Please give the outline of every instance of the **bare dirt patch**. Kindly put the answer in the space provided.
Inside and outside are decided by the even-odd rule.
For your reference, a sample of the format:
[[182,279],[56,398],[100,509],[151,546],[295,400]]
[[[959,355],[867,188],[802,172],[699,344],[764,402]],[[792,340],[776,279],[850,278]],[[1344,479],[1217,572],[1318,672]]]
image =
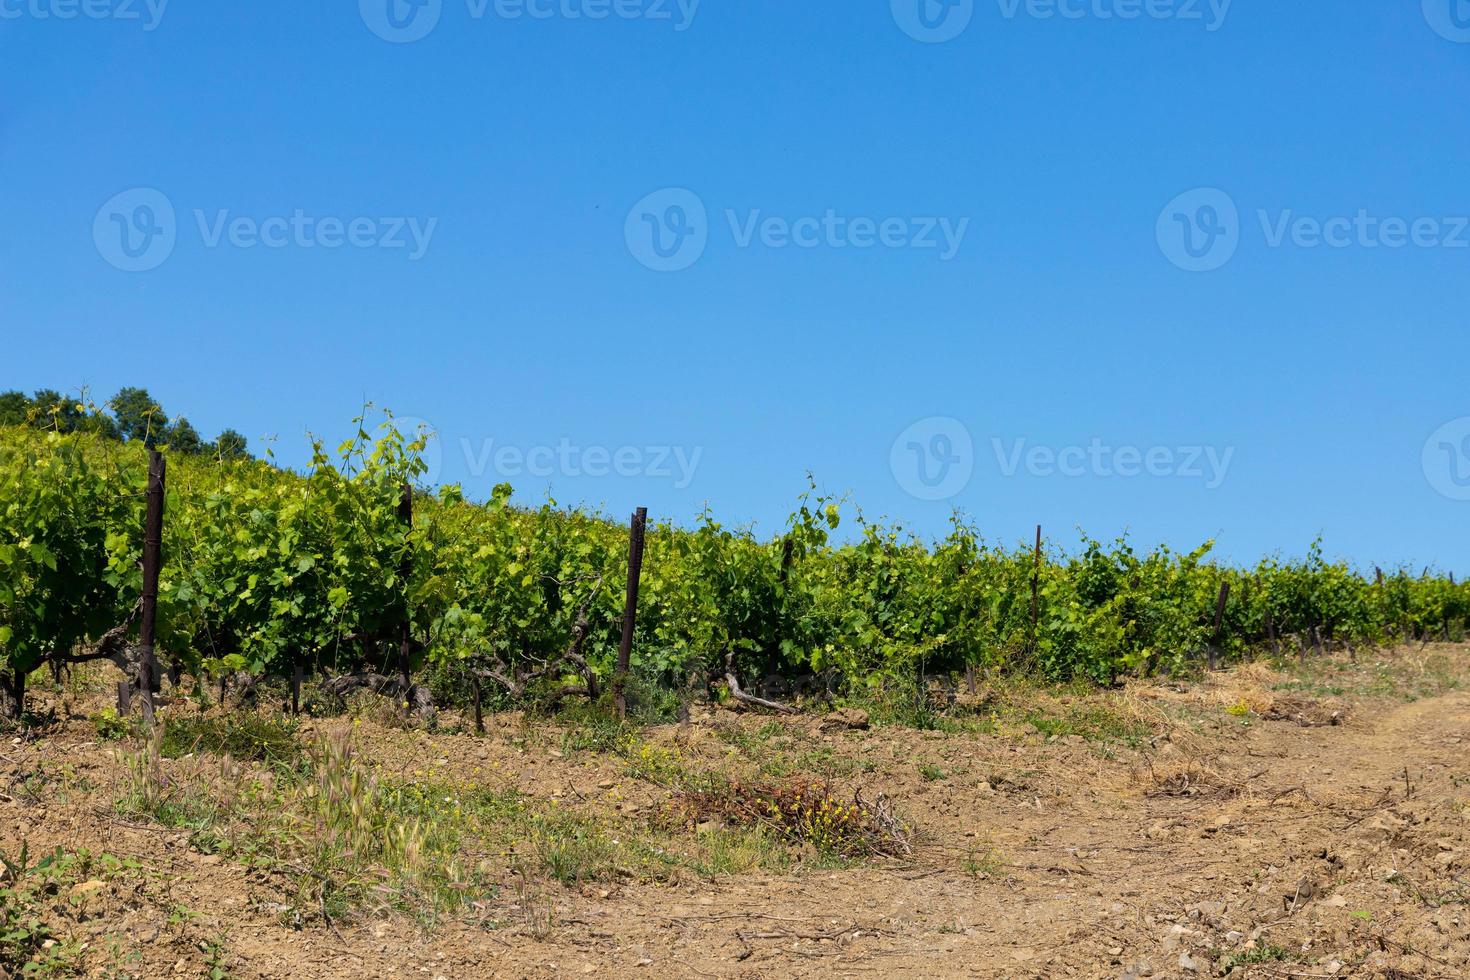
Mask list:
[[[102,701],[54,694],[55,725],[0,747],[0,850],[10,862],[0,886],[6,925],[36,923],[21,953],[57,976],[218,977],[883,976],[1078,977],[1461,977],[1469,975],[1470,749],[1470,649],[1443,645],[1291,670],[1252,665],[1199,681],[1087,693],[997,687],[956,705],[928,730],[806,717],[774,719],[715,708],[684,724],[636,731],[496,716],[486,736],[400,729],[362,718],[306,719],[280,743],[271,727],[216,737],[208,727],[150,761],[144,743],[91,721]],[[883,799],[905,826],[907,846],[857,856],[743,817],[760,795],[729,796],[729,787],[822,787],[803,807]],[[167,798],[142,805],[128,760],[157,767],[151,785]],[[353,811],[351,778],[373,779],[370,812]],[[684,822],[666,819],[681,797],[711,803]],[[323,744],[350,744],[353,759],[327,765],[318,753]],[[182,701],[168,709],[178,721],[196,710]]]

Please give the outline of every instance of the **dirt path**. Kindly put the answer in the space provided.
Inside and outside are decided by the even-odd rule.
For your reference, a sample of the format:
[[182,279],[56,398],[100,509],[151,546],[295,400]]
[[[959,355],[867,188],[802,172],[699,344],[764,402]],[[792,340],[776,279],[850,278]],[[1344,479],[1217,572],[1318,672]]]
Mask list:
[[[540,927],[492,931],[457,922],[428,935],[401,918],[327,927],[318,920],[294,925],[272,910],[272,875],[189,849],[186,833],[120,821],[107,807],[117,764],[82,721],[40,741],[12,744],[3,759],[11,788],[0,802],[0,851],[81,846],[139,860],[141,870],[115,879],[110,903],[79,919],[92,975],[257,977],[274,978],[644,976],[1125,977],[1254,976],[1470,977],[1466,876],[1470,871],[1470,693],[1456,691],[1420,700],[1369,699],[1328,704],[1285,699],[1242,720],[1218,709],[1236,697],[1228,678],[1198,690],[1149,689],[1135,695],[1147,711],[1214,705],[1133,752],[1071,737],[945,735],[892,728],[803,736],[834,756],[869,763],[869,785],[892,796],[919,833],[913,858],[887,865],[555,889],[542,895],[504,896],[507,904],[544,902]],[[528,792],[629,781],[619,767],[605,759],[571,760],[545,745],[385,731],[374,736],[373,748],[405,770],[421,757],[505,759],[511,776]],[[712,736],[718,720],[654,733],[692,758],[721,758],[730,748]],[[69,772],[65,794],[17,790],[47,768]],[[630,783],[624,808],[636,815],[654,791]]]
[[[1168,782],[1164,790],[1187,795],[1142,796],[1116,772],[1095,769],[1084,752],[1058,758],[1056,747],[1012,752],[1014,771],[1043,773],[1024,789],[944,788],[911,805],[916,820],[942,827],[911,868],[818,874],[799,880],[773,878],[698,888],[680,896],[638,887],[578,914],[585,948],[543,960],[573,972],[586,963],[624,970],[646,956],[711,975],[1078,977],[1211,975],[1223,949],[1249,961],[1252,940],[1262,959],[1277,949],[1287,958],[1240,964],[1244,976],[1391,975],[1462,977],[1470,974],[1463,890],[1436,910],[1424,904],[1461,888],[1467,860],[1466,743],[1470,733],[1470,695],[1456,693],[1338,726],[1304,728],[1292,721],[1268,722],[1215,752],[1194,757],[1178,771],[1193,774],[1196,785]],[[977,840],[995,846],[995,856],[978,875],[953,866]]]

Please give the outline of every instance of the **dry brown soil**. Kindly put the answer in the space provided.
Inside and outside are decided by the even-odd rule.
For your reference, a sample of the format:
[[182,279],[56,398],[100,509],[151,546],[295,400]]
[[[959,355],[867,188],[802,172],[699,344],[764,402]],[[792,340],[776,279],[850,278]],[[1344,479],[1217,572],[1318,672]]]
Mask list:
[[[1098,695],[1036,695],[1055,714],[1101,706],[1147,730],[1134,745],[1089,733],[1048,737],[1022,721],[1028,708],[1010,703],[992,732],[943,733],[892,726],[822,732],[815,718],[787,721],[788,739],[762,718],[722,710],[645,734],[692,765],[750,767],[766,742],[849,762],[837,784],[889,796],[915,831],[913,856],[835,867],[810,860],[787,871],[566,886],[540,881],[535,892],[506,888],[493,916],[449,921],[428,932],[408,916],[387,914],[340,922],[290,921],[280,913],[278,874],[190,850],[187,832],[122,819],[116,811],[118,743],[103,742],[86,715],[102,703],[64,705],[58,722],[40,734],[0,745],[0,852],[14,856],[24,840],[33,855],[56,846],[135,859],[142,867],[117,877],[56,923],[82,949],[78,969],[91,976],[292,978],[654,977],[1205,977],[1470,977],[1466,876],[1470,874],[1470,693],[1458,683],[1470,670],[1470,648],[1445,646],[1375,654],[1376,660],[1301,680],[1253,666],[1187,685],[1145,684]],[[648,820],[668,795],[612,753],[563,752],[560,741],[515,715],[492,718],[489,735],[432,734],[362,722],[356,732],[364,755],[380,767],[408,774],[435,765],[464,773],[492,772],[527,794],[636,821]],[[971,713],[990,711],[982,694]]]

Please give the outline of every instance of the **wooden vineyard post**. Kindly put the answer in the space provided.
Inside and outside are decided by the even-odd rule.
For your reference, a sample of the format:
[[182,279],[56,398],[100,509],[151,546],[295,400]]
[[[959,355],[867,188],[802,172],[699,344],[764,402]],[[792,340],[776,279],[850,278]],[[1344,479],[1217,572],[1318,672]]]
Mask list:
[[[411,668],[411,612],[409,605],[408,593],[412,571],[412,560],[409,551],[406,546],[400,564],[399,575],[403,592],[403,604],[401,621],[399,625],[399,666],[403,688],[403,705],[405,717],[410,717],[413,706]],[[400,500],[397,511],[398,518],[405,528],[406,535],[412,531],[413,501],[411,484],[404,482],[401,487]]]
[[1243,581],[1241,603],[1242,615],[1247,624],[1245,629],[1243,659],[1253,662],[1255,658],[1255,653],[1252,636],[1249,625],[1251,604],[1251,590],[1252,580],[1247,576]]
[[1039,578],[1042,556],[1042,525],[1036,526],[1033,572],[1031,586],[1030,625],[1030,635],[1028,641],[1028,652],[1034,656],[1036,649],[1039,615]]
[[1256,579],[1256,585],[1262,596],[1264,607],[1264,626],[1271,648],[1273,657],[1279,658],[1281,654],[1279,639],[1275,628],[1273,612],[1271,608],[1270,591],[1265,582],[1257,574]]
[[485,734],[483,715],[483,695],[481,679],[477,673],[471,672],[471,678],[473,701],[473,707],[475,731],[480,735]]
[[119,716],[126,717],[131,712],[132,688],[132,682],[125,680],[117,683],[117,711]]
[[[1447,643],[1451,642],[1450,620],[1448,615],[1445,615],[1442,622],[1442,638],[1443,642]],[[1453,589],[1456,585],[1455,573],[1449,571],[1448,576],[1449,584]]]
[[628,572],[624,615],[617,662],[614,678],[614,701],[619,719],[626,718],[625,681],[630,668],[645,539],[647,512],[646,507],[639,507],[633,515],[630,528]]
[[291,699],[291,712],[293,716],[300,714],[300,695],[304,672],[303,666],[298,660],[293,666],[290,691]]
[[1211,640],[1208,650],[1208,668],[1212,671],[1217,670],[1218,658],[1218,644],[1220,643],[1223,623],[1223,618],[1230,592],[1230,582],[1221,582],[1213,624]]
[[154,718],[154,689],[157,682],[157,671],[155,651],[158,588],[162,561],[162,537],[166,463],[161,453],[152,450],[149,459],[142,564],[142,585],[139,645],[140,649],[138,685],[144,721],[151,725]]

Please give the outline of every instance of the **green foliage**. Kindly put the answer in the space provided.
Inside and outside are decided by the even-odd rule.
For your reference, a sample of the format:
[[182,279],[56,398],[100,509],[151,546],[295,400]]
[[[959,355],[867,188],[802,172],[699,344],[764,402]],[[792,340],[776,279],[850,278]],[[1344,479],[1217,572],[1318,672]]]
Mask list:
[[13,390],[0,393],[0,426],[20,426],[28,423],[31,401],[23,392]]
[[162,441],[170,451],[188,455],[197,455],[205,451],[205,444],[201,436],[187,418],[180,417],[166,428],[163,434]]
[[163,727],[163,735],[160,751],[164,758],[175,758],[192,753],[207,753],[247,761],[257,761],[279,766],[293,767],[301,761],[302,753],[297,737],[297,725],[292,721],[277,717],[246,712],[233,712],[209,717],[191,716],[170,719]]
[[1266,963],[1291,961],[1299,958],[1289,950],[1268,942],[1250,949],[1226,954],[1220,961],[1219,972],[1223,975],[1238,967]]
[[69,654],[77,645],[122,622],[136,592],[134,555],[141,527],[137,472],[124,463],[92,458],[78,437],[49,433],[35,438],[13,429],[0,431],[0,656],[0,669],[13,696],[23,692],[24,677],[51,659]]
[[[887,703],[920,728],[938,723],[925,680],[969,669],[1111,683],[1123,675],[1194,670],[1211,648],[1223,661],[1270,649],[1271,639],[1361,644],[1462,636],[1470,613],[1470,587],[1399,570],[1378,580],[1325,557],[1319,541],[1299,560],[1272,558],[1247,571],[1211,562],[1209,543],[1191,552],[1139,551],[1125,538],[1108,545],[1086,538],[1075,554],[992,545],[958,515],[944,538],[931,542],[857,514],[849,541],[835,541],[846,505],[810,486],[779,535],[767,539],[703,513],[688,529],[664,523],[649,528],[637,631],[633,708],[646,721],[671,718],[682,695],[721,681],[728,662],[748,686],[807,678],[859,702]],[[288,677],[294,667],[396,670],[404,623],[414,670],[429,666],[439,688],[467,693],[469,677],[479,676],[493,704],[512,693],[528,703],[557,704],[571,687],[606,690],[618,650],[628,535],[622,522],[556,505],[516,506],[506,485],[478,504],[456,487],[411,490],[411,516],[403,513],[404,489],[421,479],[426,434],[402,431],[389,415],[375,430],[365,418],[335,451],[315,441],[309,470],[297,475],[230,452],[186,454],[171,446],[158,641],[163,656],[198,672]],[[125,621],[137,595],[145,443],[156,419],[141,409],[148,393],[133,389],[124,400],[132,443],[25,427],[0,430],[0,648],[12,680]],[[1215,618],[1222,586],[1230,587],[1217,630]]]
[[19,391],[0,392],[0,426],[24,426],[63,434],[84,433],[113,441],[134,440],[152,447],[166,447],[181,455],[207,453],[223,459],[236,460],[248,457],[246,439],[233,429],[225,429],[216,440],[207,443],[187,419],[181,417],[173,422],[145,388],[123,388],[105,406],[112,414],[90,401],[85,393],[75,396],[43,388],[30,397]]
[[119,715],[115,709],[109,707],[103,709],[91,717],[99,739],[105,741],[112,741],[121,739],[131,734],[131,726],[128,720]]
[[210,448],[211,452],[220,459],[226,461],[238,461],[249,457],[247,438],[233,429],[227,429],[220,433]]
[[8,975],[30,975],[61,967],[54,954],[48,954],[48,943],[55,945],[55,931],[42,920],[45,887],[59,869],[58,865],[66,859],[60,852],[45,856],[35,866],[30,866],[27,844],[22,843],[16,862],[0,854],[5,867],[8,884],[0,888],[0,966]]
[[77,976],[77,944],[68,940],[55,923],[64,906],[86,901],[70,889],[87,880],[92,887],[105,887],[113,880],[138,871],[137,862],[119,859],[108,854],[94,855],[84,851],[70,853],[58,847],[32,864],[27,843],[23,841],[15,858],[0,853],[4,870],[0,893],[0,972],[9,977]]
[[170,419],[145,388],[124,387],[108,403],[114,414],[121,437],[126,440],[142,442],[150,447],[167,433]]

